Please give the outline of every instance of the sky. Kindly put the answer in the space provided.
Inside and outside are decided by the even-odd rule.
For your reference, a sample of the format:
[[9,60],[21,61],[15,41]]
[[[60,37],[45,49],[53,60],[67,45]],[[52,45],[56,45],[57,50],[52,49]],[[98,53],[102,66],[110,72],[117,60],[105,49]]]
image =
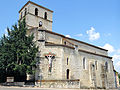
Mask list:
[[[120,0],[30,0],[38,4],[48,8],[54,11],[53,16],[53,31],[64,35],[67,37],[75,38],[75,39],[89,43],[106,49],[109,50],[108,53],[109,56],[113,57],[113,63],[116,70],[117,71],[120,73],[120,39],[119,41],[120,35]],[[1,37],[8,32],[6,30],[7,27],[11,28],[18,20],[19,18],[19,14],[18,12],[22,7],[28,0],[1,0],[0,5],[0,37]]]

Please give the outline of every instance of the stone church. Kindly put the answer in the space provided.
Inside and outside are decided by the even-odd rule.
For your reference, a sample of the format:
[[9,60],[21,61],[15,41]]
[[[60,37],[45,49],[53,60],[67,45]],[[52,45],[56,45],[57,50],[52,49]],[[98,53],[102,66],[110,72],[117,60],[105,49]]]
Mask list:
[[29,35],[33,33],[35,37],[34,40],[39,47],[39,51],[37,54],[37,66],[35,76],[35,85],[38,86],[42,87],[61,88],[87,88],[85,89],[93,88],[97,88],[102,89],[106,88],[107,89],[112,88],[116,88],[115,85],[115,81],[113,65],[112,59],[113,58],[108,56],[108,50],[106,50],[100,47],[92,45],[82,41],[77,40],[72,38],[66,37],[63,35],[52,31],[53,15],[53,11],[49,9],[30,1],[29,1],[20,9],[19,14],[19,18],[20,20],[25,17],[26,23],[26,24],[28,28],[27,34]]

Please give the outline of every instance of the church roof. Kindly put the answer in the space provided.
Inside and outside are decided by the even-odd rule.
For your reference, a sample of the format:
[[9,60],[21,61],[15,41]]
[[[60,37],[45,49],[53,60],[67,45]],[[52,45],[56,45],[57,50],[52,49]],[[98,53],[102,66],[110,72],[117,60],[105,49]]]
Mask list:
[[[79,40],[67,37],[63,36],[65,35],[59,34],[57,33],[52,31],[46,30],[44,28],[44,32],[45,31],[52,34],[61,36],[61,37],[71,40],[82,43],[86,45],[91,46],[95,48],[102,49],[100,50],[109,51],[107,50],[102,48],[88,43],[81,41],[79,41]],[[39,29],[40,31],[42,30],[40,29]]]
[[23,8],[29,4],[29,3],[37,6],[44,9],[49,11],[52,12],[53,12],[53,11],[49,9],[37,4],[31,1],[29,1],[20,9],[19,14]]
[[[105,57],[111,59],[113,58],[108,56],[107,56],[99,54],[98,54],[84,50],[80,49],[78,51],[90,54],[98,56]],[[50,43],[46,42],[45,45],[48,46],[60,46],[69,48],[74,49],[76,48],[66,45],[58,44]]]
[[[43,31],[56,35],[60,36],[64,38],[78,42],[91,46],[95,48],[102,49],[100,50],[109,51],[105,49],[104,49],[100,47],[94,46],[96,45],[89,44],[85,42],[77,40],[72,38],[66,37],[64,35],[60,34],[50,31],[47,30],[43,28],[42,29],[37,27],[34,27],[39,30],[37,31]],[[46,42],[45,45],[48,46],[60,46],[69,48],[74,49],[76,49],[74,47],[66,45],[59,44],[55,44],[50,42]],[[77,51],[84,52],[90,54],[99,56],[104,57],[111,59],[112,59],[112,57],[99,54],[98,54],[84,50],[80,49]],[[31,29],[33,29],[32,27]]]

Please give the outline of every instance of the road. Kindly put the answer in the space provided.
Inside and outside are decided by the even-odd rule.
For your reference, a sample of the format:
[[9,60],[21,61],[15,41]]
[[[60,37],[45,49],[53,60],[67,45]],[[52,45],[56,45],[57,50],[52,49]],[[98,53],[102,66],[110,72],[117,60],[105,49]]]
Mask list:
[[61,90],[59,89],[51,89],[39,88],[28,88],[24,87],[26,88],[20,87],[0,87],[0,90]]
[[10,87],[11,88],[6,87],[8,88],[4,87],[0,87],[0,90],[59,90],[57,89],[48,89],[36,88],[22,88],[24,87],[20,88],[22,87],[18,88]]
[[[55,89],[49,88],[51,89],[47,88],[35,88],[23,87],[0,87],[0,90],[68,90],[70,89]],[[76,89],[72,89],[70,90],[75,90]]]
[[[46,88],[36,88],[24,87],[0,87],[0,90],[87,90],[85,89],[58,89]],[[120,88],[118,89],[108,89],[111,90],[120,90]],[[92,90],[93,90],[93,89],[92,88]],[[99,88],[99,90],[100,90],[100,89]]]

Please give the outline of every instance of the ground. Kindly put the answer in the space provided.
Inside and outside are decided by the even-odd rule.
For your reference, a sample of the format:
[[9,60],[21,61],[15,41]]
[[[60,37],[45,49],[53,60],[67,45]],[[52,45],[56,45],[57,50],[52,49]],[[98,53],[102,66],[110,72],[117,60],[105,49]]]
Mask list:
[[[51,88],[38,88],[26,87],[1,87],[0,85],[0,90],[81,90],[79,89],[57,89],[53,88],[55,89]],[[120,90],[120,88],[118,89],[108,89],[111,90]],[[88,89],[80,89],[82,90],[86,90]],[[93,90],[94,89],[90,89],[88,90]],[[101,90],[103,90],[102,88]],[[95,90],[96,90],[96,89],[95,88]],[[98,88],[98,90],[99,90],[99,89]]]
[[[36,88],[24,87],[0,87],[0,90],[62,90],[60,89],[56,89],[44,88]],[[68,89],[61,89],[64,90],[70,90]],[[75,89],[70,89],[73,90]]]

